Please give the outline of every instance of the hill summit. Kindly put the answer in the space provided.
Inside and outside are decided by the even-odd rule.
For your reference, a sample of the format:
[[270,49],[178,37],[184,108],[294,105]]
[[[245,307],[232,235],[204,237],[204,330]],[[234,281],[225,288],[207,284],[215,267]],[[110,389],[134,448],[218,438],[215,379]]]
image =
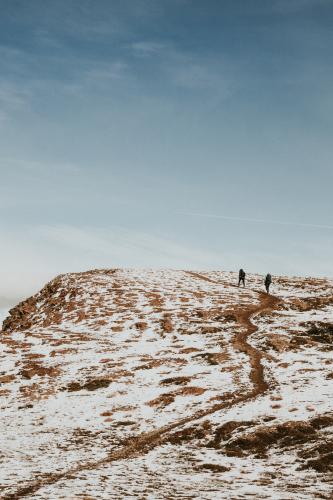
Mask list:
[[237,288],[236,273],[163,270],[141,270],[111,269],[61,275],[46,285],[39,293],[14,307],[3,324],[0,347],[1,371],[0,376],[1,428],[7,431],[2,437],[0,495],[5,500],[20,498],[141,499],[199,498],[206,499],[276,498],[280,500],[331,498],[333,475],[333,308],[332,281],[326,279],[273,277],[272,296],[263,292],[263,277],[249,274],[246,288]]

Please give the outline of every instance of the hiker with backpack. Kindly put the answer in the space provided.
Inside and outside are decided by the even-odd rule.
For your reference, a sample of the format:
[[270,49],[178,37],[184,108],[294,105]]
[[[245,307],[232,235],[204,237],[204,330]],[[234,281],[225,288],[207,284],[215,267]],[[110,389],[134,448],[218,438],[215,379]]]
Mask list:
[[243,283],[243,287],[245,287],[245,278],[246,274],[243,269],[240,269],[239,271],[239,275],[238,288],[242,282]]
[[268,273],[265,278],[265,282],[264,282],[267,294],[269,293],[269,288],[271,284],[272,280],[271,274]]

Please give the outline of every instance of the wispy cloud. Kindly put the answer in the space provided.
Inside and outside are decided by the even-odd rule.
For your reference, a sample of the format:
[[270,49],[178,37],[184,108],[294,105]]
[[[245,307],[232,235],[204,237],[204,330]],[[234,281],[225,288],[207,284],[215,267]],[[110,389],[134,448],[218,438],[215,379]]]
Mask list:
[[79,227],[68,225],[56,225],[54,226],[42,226],[37,229],[41,237],[45,238],[51,245],[56,245],[63,250],[75,252],[79,256],[92,254],[95,260],[94,265],[99,262],[105,264],[110,261],[110,265],[140,267],[194,267],[207,266],[208,261],[212,266],[221,264],[221,255],[184,245],[170,238],[121,227]]
[[218,59],[196,54],[185,50],[172,41],[168,41],[160,42],[152,40],[142,40],[131,44],[129,48],[135,56],[150,59],[150,63],[162,78],[165,83],[176,88],[183,89],[190,91],[210,91],[214,90],[214,96],[218,98],[227,97],[231,94],[233,83],[230,65],[221,55]]
[[11,113],[16,111],[21,110],[25,107],[30,104],[31,94],[29,86],[25,88],[17,83],[4,80],[0,80],[0,116],[2,116],[2,120],[5,120],[10,117]]
[[264,224],[273,225],[282,225],[289,226],[310,228],[327,229],[333,229],[333,225],[326,224],[312,223],[306,223],[294,222],[282,221],[266,219],[262,219],[242,217],[227,216],[215,214],[200,213],[192,212],[179,212],[180,215],[195,217],[209,218],[218,219],[228,220],[238,222],[244,222]]
[[226,97],[230,92],[230,78],[222,74],[215,68],[208,64],[206,64],[201,61],[196,61],[192,59],[184,59],[183,61],[177,64],[171,65],[166,69],[171,79],[176,86],[191,90],[198,89],[204,89],[209,90],[218,88],[220,96],[222,94]]
[[91,84],[107,83],[113,80],[120,80],[128,77],[128,64],[124,61],[119,60],[106,63],[99,63],[93,64],[87,68],[84,72],[83,76],[84,82]]
[[[133,230],[125,227],[100,227],[78,226],[66,224],[62,225],[27,226],[17,229],[2,227],[1,231],[3,243],[0,249],[0,273],[2,277],[0,284],[0,297],[21,297],[34,293],[57,274],[86,270],[98,267],[171,268],[186,269],[193,268],[213,268],[221,267],[223,255],[194,248],[188,245],[184,245],[170,238]],[[229,262],[224,259],[224,265],[228,266]]]
[[140,41],[130,44],[128,47],[133,50],[136,54],[137,55],[142,56],[146,56],[157,55],[164,51],[168,46],[165,44],[154,41]]
[[82,168],[78,164],[68,161],[47,161],[17,158],[12,158],[0,157],[0,171],[2,181],[0,187],[0,207],[4,210],[8,212],[7,219],[15,216],[22,220],[26,212],[34,207],[37,211],[37,207],[45,207],[39,214],[39,219],[50,214],[51,207],[62,207],[67,200],[67,205],[73,197],[73,185],[77,188],[79,175],[83,172]]

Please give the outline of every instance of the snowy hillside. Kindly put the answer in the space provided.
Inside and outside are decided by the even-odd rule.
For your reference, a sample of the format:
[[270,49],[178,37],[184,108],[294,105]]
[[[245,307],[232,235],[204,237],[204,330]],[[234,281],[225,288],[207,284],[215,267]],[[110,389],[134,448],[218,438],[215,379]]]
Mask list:
[[236,274],[223,272],[97,270],[89,272],[59,276],[36,295],[18,305],[4,323],[0,346],[0,424],[2,431],[0,455],[0,494],[2,499],[174,499],[178,498],[223,499],[331,499],[333,486],[333,282],[321,279],[273,278],[272,295],[263,294],[262,277],[250,275],[245,289],[236,287]]

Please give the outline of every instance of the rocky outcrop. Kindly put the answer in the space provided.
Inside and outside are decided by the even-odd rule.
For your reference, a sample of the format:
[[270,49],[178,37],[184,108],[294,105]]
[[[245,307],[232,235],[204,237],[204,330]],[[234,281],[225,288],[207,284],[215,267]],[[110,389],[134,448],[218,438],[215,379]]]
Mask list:
[[[9,315],[3,323],[2,332],[9,333],[16,331],[24,331],[38,327],[45,328],[62,323],[64,316],[74,312],[76,317],[72,320],[79,322],[87,318],[84,310],[85,303],[82,297],[86,291],[87,282],[97,280],[101,276],[108,276],[116,271],[112,270],[96,270],[80,273],[73,273],[64,275],[60,275],[48,283],[36,294],[21,302],[9,311]],[[98,296],[96,300],[101,300]]]
[[9,311],[9,315],[3,323],[2,331],[7,333],[17,331],[29,330],[32,326],[36,326],[36,321],[34,320],[40,319],[40,306],[47,303],[46,310],[42,310],[44,314],[47,314],[49,323],[55,319],[55,315],[61,311],[63,300],[67,293],[67,289],[62,289],[63,285],[62,280],[62,276],[59,276],[50,282],[39,292],[33,296],[28,298],[20,303]]

